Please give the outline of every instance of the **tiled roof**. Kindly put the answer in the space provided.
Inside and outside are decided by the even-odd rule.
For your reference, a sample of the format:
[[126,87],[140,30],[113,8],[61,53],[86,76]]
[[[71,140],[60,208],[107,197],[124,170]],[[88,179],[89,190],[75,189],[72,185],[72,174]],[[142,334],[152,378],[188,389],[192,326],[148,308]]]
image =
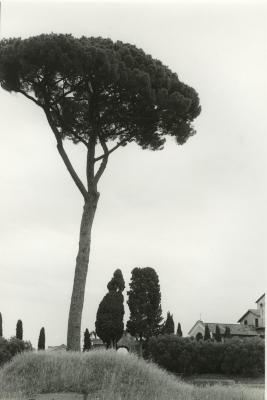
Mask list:
[[217,323],[205,323],[203,322],[204,325],[208,324],[211,333],[215,333],[216,329],[216,325],[218,325],[220,329],[221,334],[225,333],[225,328],[228,327],[230,328],[230,333],[231,335],[248,336],[255,336],[257,335],[256,328],[255,328],[251,326],[246,326],[241,324],[237,324]]
[[257,303],[265,296],[265,292],[263,295],[258,298],[258,300],[256,300],[256,304]]
[[260,317],[260,312],[256,309],[250,309],[246,311],[246,313],[237,321],[239,322],[249,313],[251,313],[255,315],[256,317]]

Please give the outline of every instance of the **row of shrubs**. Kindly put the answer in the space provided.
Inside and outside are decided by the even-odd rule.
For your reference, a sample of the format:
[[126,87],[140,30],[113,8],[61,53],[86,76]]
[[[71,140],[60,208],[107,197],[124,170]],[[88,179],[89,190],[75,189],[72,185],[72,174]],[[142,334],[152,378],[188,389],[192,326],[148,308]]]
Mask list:
[[30,342],[26,341],[24,341],[15,337],[12,337],[8,340],[2,337],[0,337],[0,366],[2,366],[5,362],[10,361],[12,357],[16,355],[18,353],[29,350],[32,350],[32,346]]
[[148,356],[155,362],[162,367],[172,372],[187,375],[208,373],[212,373],[229,375],[256,376],[264,373],[264,340],[260,338],[236,339],[238,338],[227,339],[224,343],[220,342],[206,341],[197,341],[190,338],[181,338],[176,335],[163,335],[149,339],[147,346]]

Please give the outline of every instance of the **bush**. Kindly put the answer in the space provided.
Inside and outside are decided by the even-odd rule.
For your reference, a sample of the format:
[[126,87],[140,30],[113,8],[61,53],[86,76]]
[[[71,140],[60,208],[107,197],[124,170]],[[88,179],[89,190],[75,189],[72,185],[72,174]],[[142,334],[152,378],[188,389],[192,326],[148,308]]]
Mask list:
[[190,338],[182,338],[175,335],[163,335],[151,338],[148,343],[148,352],[153,361],[159,365],[172,372],[186,375],[206,373],[213,373],[231,375],[254,376],[259,375],[264,373],[264,342],[261,338],[237,339],[228,339],[225,343],[209,341],[197,341]]
[[4,338],[0,337],[0,366],[9,361],[17,354],[22,352],[32,350],[32,346],[30,342],[24,341],[19,339],[15,337],[13,337],[8,340]]

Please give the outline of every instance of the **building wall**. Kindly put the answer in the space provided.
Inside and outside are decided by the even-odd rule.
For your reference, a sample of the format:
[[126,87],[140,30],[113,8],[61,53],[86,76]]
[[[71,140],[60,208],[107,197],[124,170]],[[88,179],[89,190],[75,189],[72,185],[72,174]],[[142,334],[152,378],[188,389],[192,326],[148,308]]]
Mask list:
[[197,334],[200,333],[204,336],[205,331],[205,327],[203,323],[204,322],[198,321],[197,322],[194,327],[190,330],[189,335],[190,336],[196,337]]
[[244,325],[248,325],[255,326],[255,320],[257,317],[258,321],[258,325],[259,323],[258,327],[259,325],[260,327],[260,321],[259,321],[261,319],[254,314],[250,312],[239,322]]
[[260,313],[259,323],[259,327],[265,327],[265,296],[264,296],[258,301],[257,306],[257,308]]

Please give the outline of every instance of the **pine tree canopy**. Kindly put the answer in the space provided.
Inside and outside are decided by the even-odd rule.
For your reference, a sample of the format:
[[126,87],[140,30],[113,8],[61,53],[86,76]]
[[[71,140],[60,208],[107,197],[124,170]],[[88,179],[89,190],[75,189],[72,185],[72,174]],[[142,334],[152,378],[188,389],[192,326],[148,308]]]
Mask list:
[[108,142],[116,141],[116,145],[111,149],[106,149],[107,154],[113,151],[115,147],[126,145],[129,142],[134,141],[143,148],[162,149],[167,135],[175,137],[178,144],[183,144],[195,131],[191,123],[200,113],[199,97],[195,90],[180,81],[177,75],[160,62],[133,45],[101,38],[87,37],[75,38],[69,34],[42,34],[28,39],[14,38],[0,40],[0,84],[5,90],[18,92],[30,99],[43,109],[57,139],[69,139],[76,143],[80,142],[88,147],[97,129],[98,135],[96,142],[104,144]]
[[22,340],[23,338],[23,325],[21,320],[19,320],[17,321],[16,330],[16,338]]
[[40,331],[38,342],[38,350],[44,350],[45,348],[45,330],[43,326]]

